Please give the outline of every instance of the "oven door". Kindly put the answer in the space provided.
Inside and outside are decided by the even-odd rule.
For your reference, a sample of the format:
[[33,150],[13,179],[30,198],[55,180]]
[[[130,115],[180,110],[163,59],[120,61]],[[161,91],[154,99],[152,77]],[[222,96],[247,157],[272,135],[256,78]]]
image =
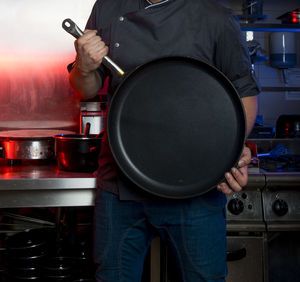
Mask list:
[[265,241],[263,234],[258,233],[252,236],[250,234],[246,235],[241,235],[241,234],[234,236],[227,235],[227,257],[228,275],[226,281],[229,282],[254,282],[252,281],[259,282],[267,281],[265,277],[265,260],[266,262],[265,255],[266,255],[265,248],[266,246]]
[[[266,270],[266,250],[267,246],[265,232],[250,232],[245,235],[245,232],[233,232],[237,235],[227,235],[227,255],[228,275],[226,278],[226,282],[269,282],[266,276],[268,273]],[[155,282],[159,281],[164,282],[179,282],[180,280],[176,271],[176,265],[171,254],[171,252],[167,245],[161,241],[159,237],[158,237],[153,240],[150,251],[150,277],[141,281],[146,282]]]

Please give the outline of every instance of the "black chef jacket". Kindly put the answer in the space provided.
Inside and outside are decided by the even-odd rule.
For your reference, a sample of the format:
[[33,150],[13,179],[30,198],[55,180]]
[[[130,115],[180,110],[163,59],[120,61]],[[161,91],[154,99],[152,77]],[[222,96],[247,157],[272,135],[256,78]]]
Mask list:
[[[241,97],[251,96],[259,94],[259,88],[251,72],[251,67],[247,47],[240,31],[240,27],[230,10],[217,4],[211,0],[170,0],[159,5],[145,8],[148,4],[145,0],[98,0],[94,6],[86,27],[88,29],[96,29],[109,48],[109,56],[127,73],[150,60],[164,56],[189,56],[203,61],[216,67],[230,79]],[[104,135],[99,161],[99,168],[96,173],[99,187],[117,194],[124,195],[125,199],[138,198],[133,190],[142,191],[137,188],[124,177],[117,166],[110,151],[107,136]],[[109,96],[113,93],[120,82],[120,78],[115,75],[111,75],[105,67],[101,66],[98,71],[104,80],[105,76],[110,76]]]

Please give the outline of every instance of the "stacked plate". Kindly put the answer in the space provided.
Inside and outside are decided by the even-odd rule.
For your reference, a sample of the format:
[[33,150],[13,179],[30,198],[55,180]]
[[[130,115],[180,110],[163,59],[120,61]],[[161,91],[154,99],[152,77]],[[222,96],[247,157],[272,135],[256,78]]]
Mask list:
[[5,270],[6,276],[8,281],[42,281],[41,271],[41,267],[52,245],[55,241],[55,234],[54,229],[48,228],[41,228],[39,229],[32,229],[23,231],[13,235],[7,238],[5,242],[6,249],[5,258]]
[[80,243],[79,247],[73,247],[73,251],[68,247],[68,243],[62,239],[58,241],[56,231],[52,228],[41,228],[26,230],[12,235],[6,239],[5,244],[5,281],[14,282],[28,281],[57,282],[71,282],[76,281],[87,282],[94,281],[94,265],[92,261],[90,252],[86,250],[88,246]]

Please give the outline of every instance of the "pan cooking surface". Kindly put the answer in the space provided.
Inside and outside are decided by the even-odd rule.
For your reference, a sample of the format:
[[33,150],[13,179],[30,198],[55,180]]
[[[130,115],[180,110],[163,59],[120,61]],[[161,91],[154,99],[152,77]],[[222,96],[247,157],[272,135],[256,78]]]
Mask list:
[[236,164],[242,151],[245,137],[245,119],[242,104],[235,89],[225,76],[211,66],[193,59],[175,57],[155,60],[137,69],[126,78],[117,90],[111,104],[108,119],[108,135],[112,151],[119,165],[125,174],[134,182],[143,189],[156,195],[171,198],[185,198],[204,193],[212,189],[220,182],[224,180],[224,173]]

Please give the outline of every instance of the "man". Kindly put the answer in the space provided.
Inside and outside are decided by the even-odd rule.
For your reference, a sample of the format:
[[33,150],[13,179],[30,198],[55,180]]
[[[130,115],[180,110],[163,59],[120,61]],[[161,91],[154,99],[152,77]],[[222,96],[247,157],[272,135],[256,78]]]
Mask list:
[[[116,76],[112,75],[102,64],[102,59],[107,54],[127,72],[155,58],[172,55],[193,57],[215,66],[231,80],[242,99],[247,119],[247,134],[252,130],[256,115],[256,96],[259,90],[252,75],[246,45],[241,36],[238,23],[234,19],[229,11],[210,0],[136,0],[99,0],[95,4],[83,36],[75,41],[77,57],[70,74],[70,81],[75,91],[85,99],[94,97],[102,87],[106,76],[110,77],[109,94],[113,93],[120,81]],[[104,134],[97,173],[98,187],[95,206],[95,261],[99,265],[96,275],[97,281],[140,281],[142,273],[144,259],[152,239],[159,234],[169,244],[179,268],[179,276],[182,281],[224,281],[227,273],[226,262],[226,236],[225,213],[226,194],[241,190],[248,182],[247,165],[250,161],[250,150],[245,146],[239,162],[239,169],[235,168],[225,174],[227,182],[219,184],[216,189],[201,196],[183,200],[171,200],[150,196],[136,188],[121,172],[115,162],[110,151],[106,135]]]

